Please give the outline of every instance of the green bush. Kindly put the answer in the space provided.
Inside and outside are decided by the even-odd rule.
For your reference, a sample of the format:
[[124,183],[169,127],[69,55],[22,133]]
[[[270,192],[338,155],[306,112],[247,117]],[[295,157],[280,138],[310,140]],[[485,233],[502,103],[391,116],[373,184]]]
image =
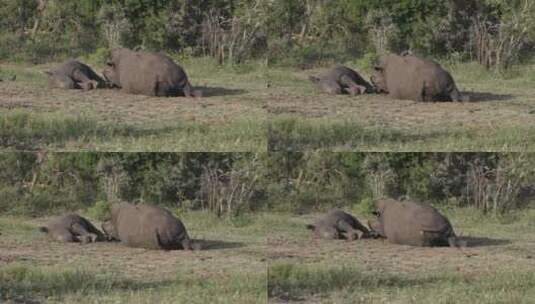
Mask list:
[[90,207],[87,210],[88,215],[92,218],[100,221],[104,221],[110,217],[111,206],[109,202],[103,201],[97,201]]
[[86,56],[87,61],[94,64],[103,65],[110,59],[111,53],[110,49],[106,48],[98,48],[92,53]]

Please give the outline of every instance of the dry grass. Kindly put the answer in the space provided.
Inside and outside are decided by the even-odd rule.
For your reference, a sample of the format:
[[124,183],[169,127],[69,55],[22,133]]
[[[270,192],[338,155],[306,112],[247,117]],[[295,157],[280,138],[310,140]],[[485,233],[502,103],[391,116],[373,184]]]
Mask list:
[[382,240],[334,241],[313,239],[303,227],[319,215],[292,217],[285,215],[272,218],[277,229],[270,234],[268,241],[270,252],[269,280],[270,302],[323,303],[482,303],[493,303],[504,302],[527,303],[535,293],[535,276],[531,270],[535,268],[535,225],[533,210],[527,214],[498,219],[485,218],[470,209],[447,212],[456,230],[468,241],[469,248],[423,248],[395,245]]
[[[316,148],[328,150],[347,151],[357,150],[362,151],[518,151],[535,150],[533,134],[535,127],[535,90],[532,77],[533,67],[526,67],[514,75],[493,75],[474,65],[448,65],[461,89],[471,96],[472,102],[466,103],[419,103],[411,101],[391,100],[384,96],[374,95],[366,95],[355,97],[326,95],[315,89],[307,79],[309,75],[320,73],[323,69],[300,71],[285,69],[270,71],[270,81],[272,81],[272,91],[268,109],[272,126],[272,149],[282,150],[293,141],[297,143],[293,150]],[[340,134],[337,138],[324,138],[321,133],[330,133]],[[283,130],[289,120],[296,122],[291,130]]]
[[[121,129],[123,133],[101,132],[97,134],[73,136],[59,140],[44,137],[37,146],[28,144],[26,149],[38,149],[44,146],[52,150],[77,150],[81,149],[119,151],[260,151],[266,150],[265,126],[266,82],[262,66],[256,65],[238,70],[230,68],[218,67],[210,60],[202,58],[183,63],[193,84],[204,92],[204,97],[199,99],[181,98],[158,98],[125,94],[115,90],[95,90],[88,92],[72,90],[51,89],[47,87],[46,79],[41,72],[52,65],[28,66],[1,64],[0,69],[4,75],[17,74],[17,81],[0,81],[0,110],[8,124],[21,113],[30,114],[33,120],[61,120],[57,117],[89,120],[102,129],[107,130],[111,128]],[[15,145],[9,145],[18,134],[15,129],[12,133],[4,134],[4,146],[21,149]],[[25,125],[16,127],[31,129],[31,121]]]
[[212,215],[204,213],[188,213],[181,216],[191,235],[202,242],[204,251],[159,251],[125,247],[118,243],[99,243],[84,245],[49,242],[37,229],[46,219],[31,220],[6,217],[0,218],[0,248],[0,300],[33,299],[39,301],[77,303],[244,303],[266,302],[266,249],[262,216],[252,217],[243,222],[233,223],[215,219]]

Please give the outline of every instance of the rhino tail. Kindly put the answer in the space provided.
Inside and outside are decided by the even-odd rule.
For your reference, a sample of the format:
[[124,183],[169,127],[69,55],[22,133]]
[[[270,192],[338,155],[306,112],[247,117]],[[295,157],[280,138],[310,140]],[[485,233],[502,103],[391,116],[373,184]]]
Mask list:
[[40,232],[47,233],[49,232],[49,229],[46,227],[43,226],[38,228]]
[[448,245],[453,248],[464,248],[468,246],[467,242],[455,236],[453,236],[448,238]]
[[188,238],[187,238],[182,241],[182,247],[187,250],[198,251],[203,249],[201,243]]
[[306,225],[306,228],[310,230],[315,230],[315,226],[311,224],[307,224],[309,225]]
[[202,97],[202,91],[198,90],[194,90],[189,81],[187,81],[183,88],[183,92],[185,97],[191,97],[198,98]]
[[450,97],[452,101],[457,102],[470,102],[470,96],[466,94],[461,94],[461,93],[455,86],[452,91],[450,93]]

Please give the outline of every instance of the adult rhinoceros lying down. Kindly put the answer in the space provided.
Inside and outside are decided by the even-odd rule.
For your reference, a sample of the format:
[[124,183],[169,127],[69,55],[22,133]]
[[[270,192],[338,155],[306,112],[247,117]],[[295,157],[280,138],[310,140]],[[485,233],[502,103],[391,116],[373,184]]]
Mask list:
[[40,231],[46,233],[54,240],[62,242],[74,242],[87,243],[105,240],[103,234],[86,219],[76,214],[69,214],[67,215],[53,218],[46,226],[38,228]]
[[391,98],[398,99],[429,102],[430,101],[468,101],[468,97],[461,95],[450,73],[445,70],[437,63],[431,60],[425,59],[409,54],[400,56],[400,55],[391,54],[382,57],[374,68],[374,72],[370,80],[378,93],[387,93]]
[[462,242],[458,240],[452,227],[448,219],[431,206],[426,205],[410,201],[398,201],[391,199],[379,200],[375,202],[377,221],[369,223],[370,228],[377,234],[385,238],[391,243],[418,246],[466,246]]
[[136,204],[122,203],[113,205],[111,209],[111,219],[102,224],[102,228],[109,240],[118,240],[130,247],[139,247],[151,249],[162,249],[166,250],[185,249],[200,249],[197,244],[193,244],[182,222],[167,210],[160,207],[144,204]]
[[201,92],[193,89],[184,70],[169,57],[161,53],[141,51],[134,51],[123,48],[112,50],[111,60],[107,62],[107,66],[103,72],[104,77],[113,85],[128,93],[152,96],[176,96],[197,97],[201,97]]
[[364,226],[353,216],[341,210],[333,209],[325,215],[320,218],[312,225],[307,225],[307,228],[314,231],[315,237],[330,239],[343,239],[352,240],[370,237],[370,231]]
[[104,80],[93,71],[90,67],[83,63],[73,59],[71,59],[66,61],[59,66],[44,73],[48,75],[49,82],[49,86],[64,89],[79,89],[88,90],[100,88],[105,86]]

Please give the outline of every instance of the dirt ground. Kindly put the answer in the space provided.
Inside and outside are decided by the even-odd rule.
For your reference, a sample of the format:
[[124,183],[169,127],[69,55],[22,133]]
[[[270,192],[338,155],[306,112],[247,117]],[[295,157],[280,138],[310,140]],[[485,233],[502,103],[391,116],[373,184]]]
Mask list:
[[[265,131],[267,94],[265,77],[261,67],[243,71],[219,67],[213,63],[197,59],[185,64],[189,77],[195,88],[203,92],[203,98],[168,97],[164,98],[127,94],[115,89],[102,89],[85,92],[80,90],[67,90],[50,88],[43,72],[55,64],[37,65],[20,65],[0,62],[0,75],[17,75],[16,81],[7,80],[0,82],[0,114],[6,114],[5,122],[7,126],[16,126],[2,134],[4,142],[14,142],[23,133],[33,137],[34,147],[28,148],[33,150],[45,147],[50,150],[151,151],[266,151]],[[55,138],[41,130],[35,130],[33,126],[43,123],[56,124],[68,130],[62,139]],[[71,123],[67,119],[87,121],[97,130],[89,135],[82,130],[87,124]],[[23,114],[31,115],[28,122],[24,122],[15,116]]]
[[[36,228],[47,222],[47,218],[31,220],[16,218],[0,217],[0,280],[16,289],[7,294],[7,303],[82,303],[207,303],[253,303],[268,297],[265,288],[267,259],[265,237],[254,227],[238,228],[219,222],[206,229],[202,223],[185,222],[189,233],[195,241],[201,244],[202,250],[194,251],[181,250],[171,251],[152,250],[127,247],[118,242],[101,242],[88,244],[52,242]],[[6,298],[0,286],[0,302]],[[198,222],[203,214],[189,219]],[[76,280],[75,285],[70,285],[68,280]],[[93,221],[98,227],[100,222]],[[39,283],[41,276],[44,283]]]
[[[105,272],[111,270],[132,279],[145,279],[162,280],[168,278],[174,278],[178,266],[182,271],[209,276],[218,276],[237,269],[243,272],[249,271],[254,272],[262,270],[265,259],[265,245],[262,241],[254,243],[246,237],[234,236],[226,236],[224,241],[211,238],[204,233],[193,230],[189,233],[201,237],[195,240],[201,243],[202,251],[161,251],[127,247],[117,242],[101,242],[84,245],[77,243],[71,243],[67,244],[49,241],[44,234],[37,231],[37,227],[46,224],[47,218],[25,222],[26,226],[25,232],[14,235],[4,232],[0,239],[1,248],[0,257],[0,266],[15,262],[23,262],[41,266],[85,266]],[[94,222],[98,228],[100,223]],[[219,266],[214,268],[214,262]]]
[[[304,225],[313,221],[320,214],[296,217],[288,220],[288,226],[280,226],[276,231],[271,233],[268,239],[270,270],[273,265],[287,264],[315,271],[325,272],[346,267],[356,267],[359,274],[365,274],[371,278],[379,276],[390,275],[406,278],[421,278],[433,274],[445,274],[458,276],[467,281],[493,276],[497,272],[505,271],[513,273],[522,273],[529,269],[535,269],[535,221],[531,220],[522,224],[518,223],[499,224],[494,221],[486,224],[474,222],[468,218],[455,219],[453,225],[462,239],[467,241],[468,246],[463,248],[452,248],[446,247],[424,248],[392,244],[382,239],[365,239],[353,241],[316,239],[309,231],[305,231]],[[270,298],[270,303],[347,303],[347,301],[336,300],[337,293],[344,292],[358,295],[360,291],[345,291],[344,287],[336,288],[329,292],[324,290],[297,292],[291,290]],[[390,300],[378,300],[384,295],[368,290],[370,298],[359,303],[375,302],[381,304]],[[401,286],[405,291],[410,290],[410,286]],[[293,233],[284,233],[285,228]],[[391,289],[391,293],[399,292]],[[407,303],[401,299],[399,303]]]
[[[390,99],[385,95],[364,95],[353,97],[346,95],[331,95],[321,92],[308,81],[308,76],[324,73],[325,68],[300,71],[289,69],[272,72],[272,88],[268,105],[270,120],[285,119],[294,119],[306,128],[321,126],[328,129],[341,124],[357,125],[365,129],[397,134],[408,142],[395,145],[384,143],[353,142],[354,138],[340,138],[338,143],[321,149],[330,150],[345,151],[357,149],[369,151],[421,150],[464,151],[470,150],[501,151],[522,151],[533,149],[532,145],[523,144],[522,138],[531,133],[535,128],[535,90],[529,78],[531,73],[526,70],[525,75],[505,79],[480,71],[481,67],[469,65],[450,67],[460,89],[470,97],[470,102],[459,103],[451,102],[423,103],[412,101]],[[368,79],[369,75],[362,73],[364,78]]]

